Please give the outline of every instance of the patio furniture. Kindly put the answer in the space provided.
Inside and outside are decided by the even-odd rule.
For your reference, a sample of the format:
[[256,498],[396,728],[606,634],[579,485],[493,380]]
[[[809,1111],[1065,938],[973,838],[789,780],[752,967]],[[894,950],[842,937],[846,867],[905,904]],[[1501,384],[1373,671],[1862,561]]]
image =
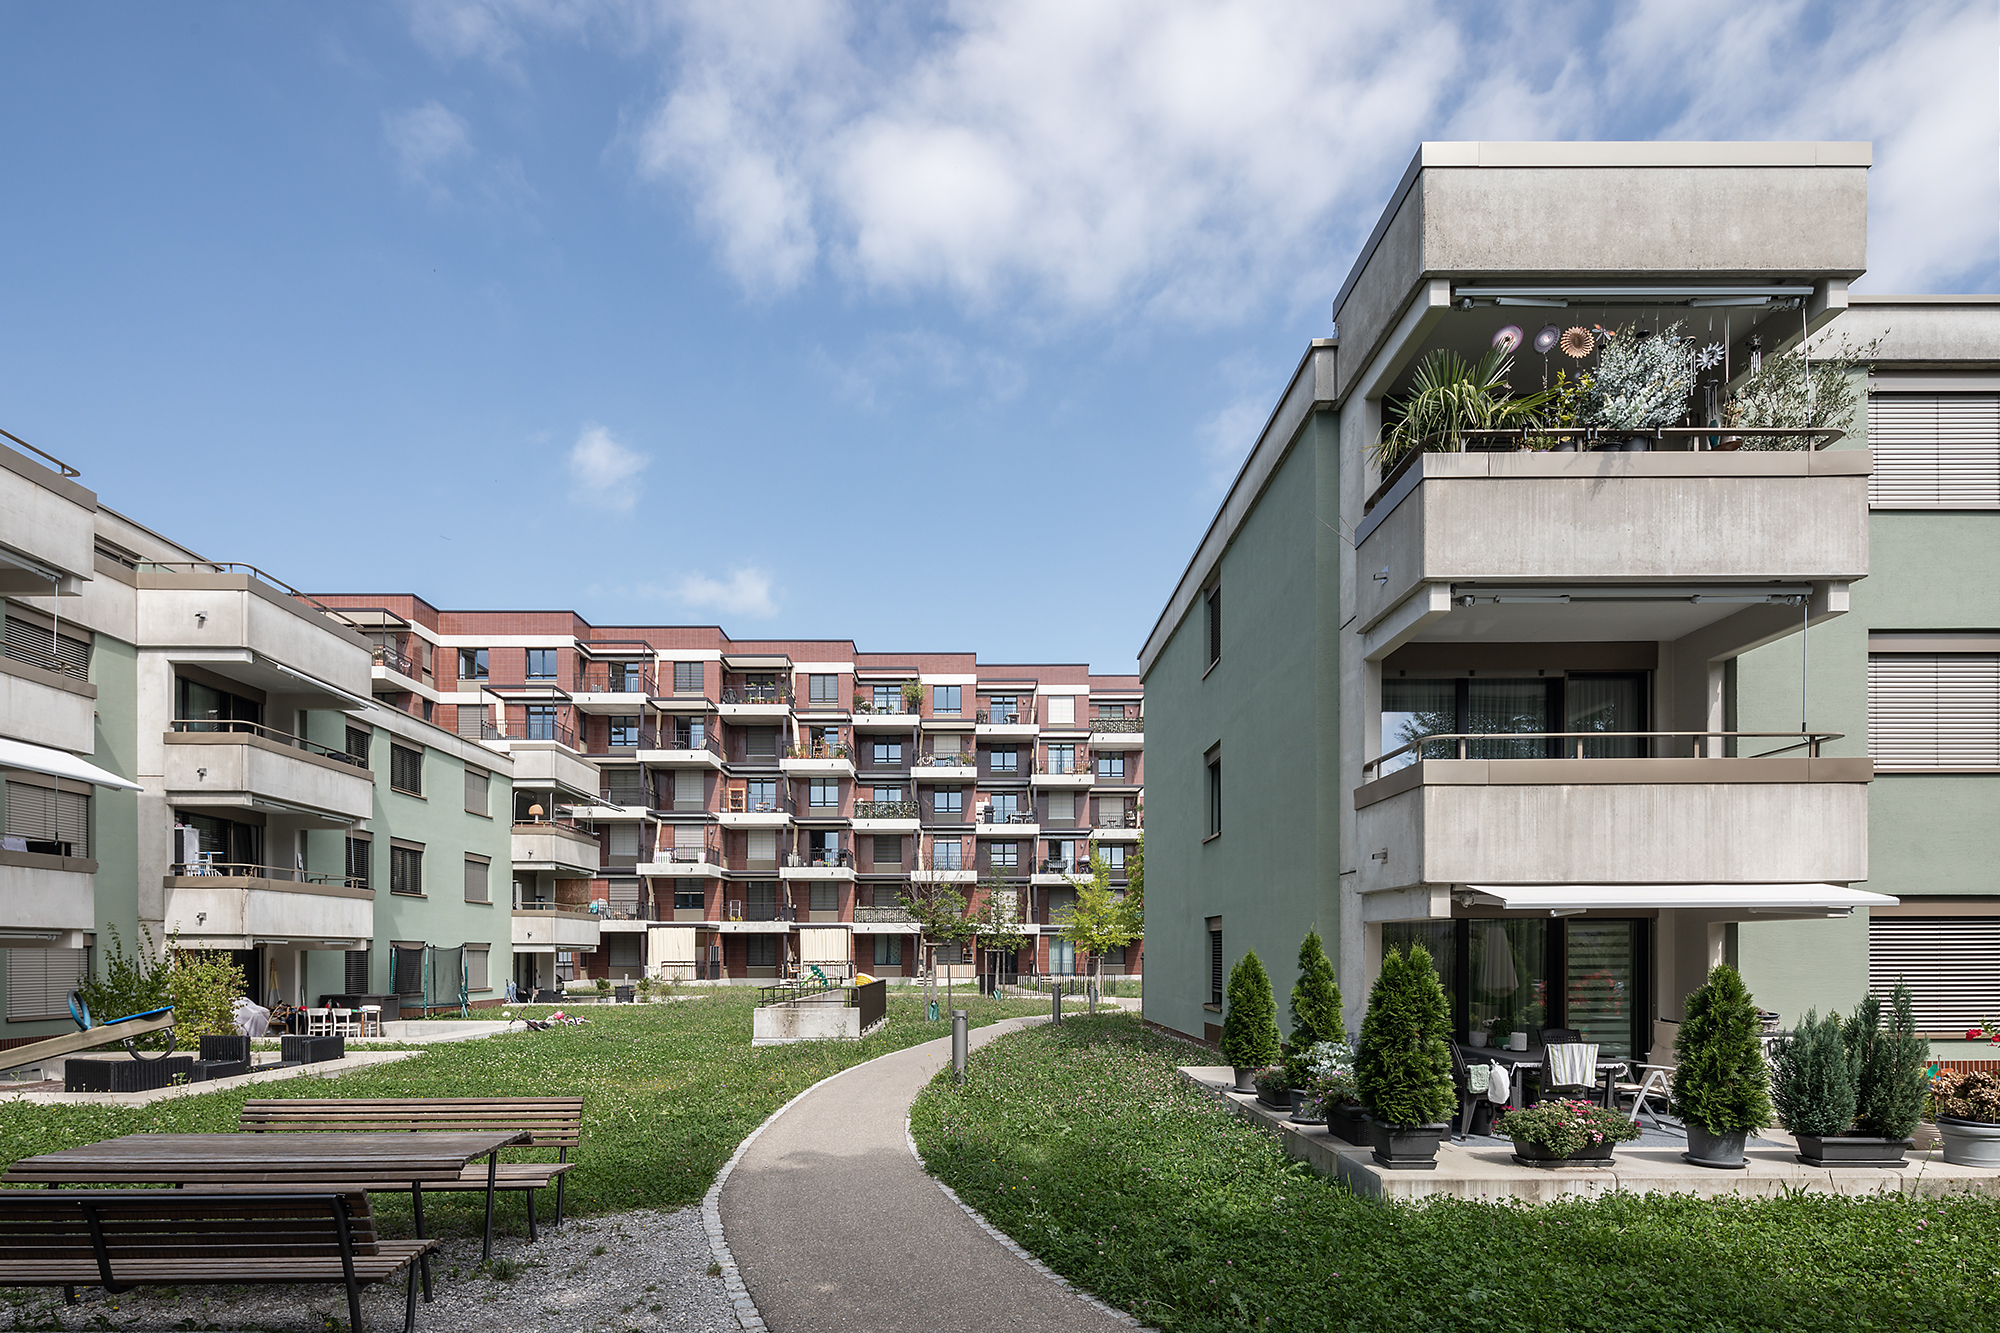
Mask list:
[[1546,1045],[1541,1070],[1541,1089],[1544,1094],[1555,1091],[1579,1094],[1587,1092],[1596,1083],[1599,1043],[1562,1042]]
[[62,1287],[70,1304],[77,1286],[100,1286],[113,1294],[139,1287],[316,1283],[344,1285],[351,1331],[363,1333],[360,1288],[385,1282],[409,1268],[403,1333],[414,1330],[418,1264],[442,1244],[437,1240],[385,1240],[378,1235],[365,1194],[266,1191],[220,1195],[193,1191],[0,1191],[0,1286]]
[[1648,1098],[1657,1098],[1662,1110],[1667,1106],[1672,1075],[1676,1066],[1673,1056],[1679,1022],[1664,1019],[1654,1021],[1652,1047],[1645,1062],[1631,1068],[1630,1072],[1639,1076],[1637,1082],[1620,1081],[1614,1085],[1614,1095],[1630,1095],[1633,1099],[1630,1115],[1632,1122],[1638,1125],[1642,1114],[1651,1113],[1656,1126],[1661,1123],[1661,1111],[1647,1111]]
[[383,1036],[383,1031],[380,1005],[362,1005],[360,1009],[359,1036]]
[[[1538,1088],[1534,1097],[1528,1096],[1523,1087],[1531,1074],[1539,1084],[1547,1047],[1531,1046],[1525,1051],[1514,1051],[1501,1048],[1485,1048],[1481,1053],[1483,1057],[1510,1070],[1511,1089],[1507,1105],[1516,1109],[1540,1098]],[[1595,1071],[1598,1078],[1608,1083],[1627,1068],[1626,1061],[1598,1059]]]

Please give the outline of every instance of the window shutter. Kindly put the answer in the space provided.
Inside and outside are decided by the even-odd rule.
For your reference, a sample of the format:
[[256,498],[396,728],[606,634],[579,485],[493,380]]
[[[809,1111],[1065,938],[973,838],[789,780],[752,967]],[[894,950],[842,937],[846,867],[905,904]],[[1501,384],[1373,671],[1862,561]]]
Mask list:
[[489,775],[484,771],[468,766],[465,770],[464,788],[465,792],[464,804],[467,812],[484,815],[489,813]]
[[6,834],[38,841],[57,839],[56,793],[53,789],[31,785],[15,779],[6,781]]
[[1056,791],[1049,794],[1049,812],[1052,823],[1071,821],[1075,820],[1075,793],[1070,791]]
[[69,855],[86,859],[91,855],[89,843],[90,815],[90,797],[84,794],[62,791],[54,792],[57,840],[71,845]]
[[612,824],[609,829],[609,856],[613,861],[636,862],[639,850],[639,827],[635,824]]
[[745,753],[747,758],[772,758],[776,756],[777,729],[773,727],[753,727],[746,729]]
[[482,903],[490,901],[490,867],[487,861],[467,857],[464,862],[464,900],[473,903]]
[[777,830],[762,830],[752,829],[748,835],[748,857],[753,862],[768,863],[775,862],[777,855]]
[[1869,752],[1881,769],[2000,769],[2000,654],[1876,654],[1869,657]]
[[33,1021],[68,1017],[68,993],[82,983],[87,971],[88,950],[86,949],[9,949],[6,955],[6,1015],[9,1022]]
[[705,826],[698,824],[682,824],[674,826],[673,846],[677,850],[686,850],[701,851],[705,845]]
[[1870,484],[1870,505],[1877,508],[1936,508],[1967,509],[2000,508],[2000,394],[1951,394],[1933,395],[1878,392],[1869,397],[1869,442],[1875,459]]
[[704,779],[701,769],[676,769],[674,773],[674,805],[676,809],[701,809],[704,803]]
[[1869,986],[1887,1003],[1899,979],[1910,986],[1919,1030],[1961,1032],[2000,1013],[2000,917],[1964,917],[1934,918],[1873,915],[1869,923]]
[[959,755],[961,748],[961,737],[955,733],[947,733],[936,736],[934,743],[934,755],[939,757]]
[[481,729],[486,717],[486,707],[478,705],[460,704],[457,708],[457,721],[456,734],[462,738],[479,739],[482,733]]
[[[1050,725],[1066,726],[1075,724],[1075,697],[1068,695],[1049,696],[1048,703]],[[1124,583],[1121,578],[1120,587]]]
[[464,950],[468,992],[478,992],[491,989],[489,968],[490,946],[467,945]]
[[344,957],[344,985],[349,996],[369,994],[370,951],[346,951]]
[[51,670],[81,680],[88,680],[91,643],[14,616],[6,616],[4,626],[5,651],[7,656],[45,670]]

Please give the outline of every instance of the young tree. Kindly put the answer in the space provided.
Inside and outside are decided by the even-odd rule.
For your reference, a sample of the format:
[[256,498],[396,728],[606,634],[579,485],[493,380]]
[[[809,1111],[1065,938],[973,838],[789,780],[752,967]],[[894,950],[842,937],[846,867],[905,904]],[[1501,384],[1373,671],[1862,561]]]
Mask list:
[[[911,882],[905,886],[900,896],[901,905],[919,928],[918,951],[921,958],[927,945],[961,945],[975,934],[978,925],[966,912],[967,896],[953,885],[943,882]],[[929,986],[935,986],[934,974]]]
[[1024,928],[1024,905],[1019,891],[1007,886],[995,877],[982,885],[978,906],[972,917],[980,948],[985,951],[1016,954],[1031,942]]
[[1684,1120],[1700,1125],[1706,1132],[1719,1138],[1754,1130],[1773,1122],[1774,1112],[1768,1095],[1769,1071],[1762,1049],[1760,1015],[1738,972],[1724,963],[1712,969],[1706,982],[1688,997],[1675,1048],[1677,1065],[1672,1080],[1670,1108]]
[[1870,995],[1857,1010],[1846,1035],[1856,1088],[1855,1126],[1867,1135],[1890,1139],[1906,1139],[1918,1125],[1927,1091],[1928,1042],[1916,1034],[1912,997],[1906,984],[1900,979],[1893,993],[1887,1022],[1882,1021],[1879,997]]
[[1325,951],[1317,929],[1310,929],[1299,948],[1298,973],[1290,998],[1290,1015],[1292,1027],[1289,1044],[1293,1052],[1301,1054],[1318,1042],[1343,1040],[1345,1035],[1342,1001],[1333,966]]
[[1222,1052],[1232,1067],[1239,1070],[1259,1068],[1273,1063],[1279,1056],[1279,1042],[1275,1019],[1275,1002],[1268,976],[1256,952],[1248,950],[1231,971],[1221,1041]]
[[1111,949],[1124,947],[1140,936],[1143,927],[1142,908],[1133,902],[1129,893],[1122,894],[1111,887],[1108,867],[1097,853],[1093,843],[1090,859],[1092,873],[1089,879],[1070,877],[1076,889],[1076,899],[1058,933],[1091,959],[1091,983],[1094,995],[1102,955]]
[[1379,1122],[1398,1126],[1430,1125],[1448,1120],[1457,1101],[1447,1040],[1451,1031],[1450,1008],[1427,950],[1413,943],[1406,953],[1392,948],[1386,953],[1372,991],[1362,1029],[1355,1073],[1359,1097]]

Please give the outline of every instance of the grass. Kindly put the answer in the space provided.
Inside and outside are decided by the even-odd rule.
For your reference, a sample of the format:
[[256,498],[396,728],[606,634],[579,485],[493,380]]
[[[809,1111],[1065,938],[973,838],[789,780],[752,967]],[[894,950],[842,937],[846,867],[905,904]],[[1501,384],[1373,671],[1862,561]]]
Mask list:
[[[246,1097],[407,1097],[580,1095],[585,1098],[583,1141],[567,1186],[567,1212],[583,1215],[647,1208],[673,1209],[697,1202],[738,1143],[776,1108],[814,1082],[853,1064],[950,1033],[950,1022],[928,1023],[919,993],[889,995],[887,1025],[861,1042],[802,1043],[754,1050],[750,1044],[754,990],[732,988],[674,1004],[581,1007],[589,1025],[434,1045],[415,1058],[327,1079],[304,1078],[133,1107],[7,1104],[0,1111],[0,1162],[134,1133],[234,1131]],[[484,1205],[477,1195],[427,1197],[426,1220],[434,1234],[473,1227]],[[995,1001],[961,993],[953,1001],[977,1027],[1011,1015],[1044,1012],[1039,1001]],[[407,1197],[382,1196],[376,1207],[389,1218],[408,1214]],[[516,1227],[523,1202],[517,1197],[501,1204],[504,1224]]]
[[912,1132],[931,1169],[994,1224],[1075,1283],[1163,1330],[1531,1330],[1856,1330],[1993,1328],[2000,1312],[2000,1200],[1848,1199],[1801,1194],[1761,1202],[1629,1195],[1536,1207],[1437,1200],[1418,1206],[1367,1201],[1291,1162],[1266,1134],[1237,1120],[1175,1074],[1176,1064],[1212,1062],[1212,1055],[1145,1031],[1132,1018],[1100,1017],[1017,1033],[975,1052],[961,1088],[941,1079],[923,1092],[912,1111]]

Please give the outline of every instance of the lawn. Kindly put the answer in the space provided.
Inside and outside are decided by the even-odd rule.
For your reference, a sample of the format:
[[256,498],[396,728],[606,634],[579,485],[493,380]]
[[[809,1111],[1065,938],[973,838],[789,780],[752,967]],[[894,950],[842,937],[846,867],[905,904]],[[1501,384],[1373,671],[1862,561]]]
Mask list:
[[991,1221],[1080,1287],[1164,1330],[1435,1330],[1841,1330],[1974,1329],[2000,1326],[2000,1200],[1849,1200],[1813,1195],[1739,1202],[1631,1196],[1537,1207],[1434,1201],[1422,1206],[1367,1201],[1289,1161],[1268,1135],[1239,1121],[1176,1075],[1176,1064],[1212,1064],[1213,1054],[1146,1032],[1131,1018],[1099,1017],[1007,1036],[975,1053],[962,1088],[938,1080],[912,1108],[912,1133],[932,1170]]
[[[136,1132],[234,1131],[245,1097],[408,1097],[581,1095],[586,1099],[582,1146],[567,1188],[567,1209],[578,1215],[697,1203],[741,1139],[792,1096],[831,1073],[897,1049],[949,1034],[949,1022],[928,1023],[919,992],[890,993],[886,1026],[861,1042],[802,1043],[753,1050],[750,1043],[754,990],[731,988],[668,1004],[577,1007],[588,1026],[440,1044],[409,1060],[329,1079],[307,1078],[161,1102],[145,1108],[0,1104],[0,1162]],[[1045,1012],[1041,1001],[995,1001],[961,993],[953,999],[976,1027],[1007,1016]],[[482,1204],[475,1196],[457,1195],[426,1202],[427,1223],[434,1212],[442,1227],[471,1227]],[[407,1200],[385,1195],[377,1204],[390,1217],[407,1210]],[[502,1205],[505,1223],[514,1225],[521,1202]]]

